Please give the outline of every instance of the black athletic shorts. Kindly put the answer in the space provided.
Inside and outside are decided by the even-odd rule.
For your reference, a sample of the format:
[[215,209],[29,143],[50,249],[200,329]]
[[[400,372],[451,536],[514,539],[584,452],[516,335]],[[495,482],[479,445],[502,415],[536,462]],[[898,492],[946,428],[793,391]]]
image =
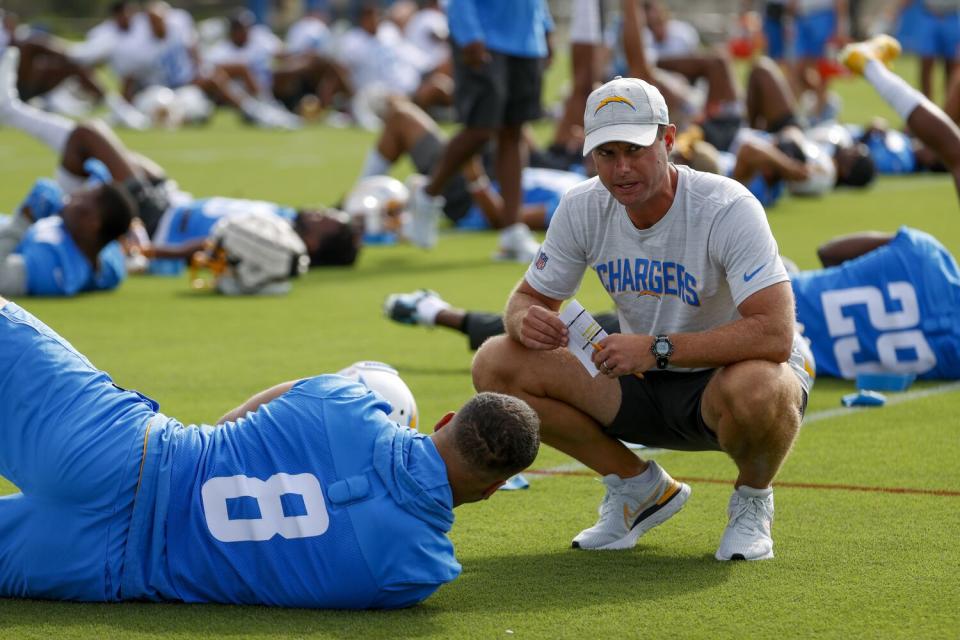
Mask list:
[[518,57],[490,51],[491,60],[479,68],[469,67],[463,63],[462,50],[454,46],[454,74],[455,86],[454,99],[459,121],[469,128],[498,128],[503,125],[515,126],[541,117],[541,93],[543,70],[543,59]]
[[[619,377],[622,395],[621,407],[611,425],[604,429],[606,434],[625,441],[663,449],[692,451],[721,450],[716,434],[703,420],[701,412],[701,399],[706,386],[717,370],[711,369],[697,372],[647,371],[642,379],[629,375]],[[806,411],[807,394],[805,390],[800,415]]]
[[718,151],[728,151],[737,134],[744,124],[742,116],[736,115],[724,115],[707,118],[702,124],[702,128],[704,135],[704,140],[713,145]]
[[[409,153],[417,172],[426,175],[430,175],[434,167],[438,164],[443,153],[445,143],[435,132],[429,131],[414,144]],[[473,204],[473,200],[467,189],[466,180],[459,171],[447,182],[442,194],[445,198],[444,213],[454,223],[465,216]]]

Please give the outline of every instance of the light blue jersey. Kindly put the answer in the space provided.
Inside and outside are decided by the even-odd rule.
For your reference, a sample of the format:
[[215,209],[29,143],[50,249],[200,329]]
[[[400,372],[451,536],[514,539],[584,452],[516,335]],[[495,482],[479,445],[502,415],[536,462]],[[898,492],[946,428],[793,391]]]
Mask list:
[[292,390],[239,421],[218,428],[169,426],[151,435],[127,553],[123,597],[306,607],[373,608],[406,606],[419,602],[461,571],[446,534],[453,522],[452,497],[443,462],[430,439],[388,421],[385,403],[362,386],[336,376],[323,376],[300,382]]
[[935,238],[923,232],[903,227],[889,244],[833,268],[803,272],[791,277],[797,305],[797,319],[803,326],[805,336],[810,339],[818,374],[853,379],[859,373],[889,372],[914,373],[925,379],[960,378],[960,271],[954,258]]
[[0,311],[0,390],[0,472],[24,492],[0,499],[0,595],[96,601],[134,599],[237,603],[326,608],[391,608],[416,604],[461,572],[446,534],[453,524],[452,495],[443,461],[430,439],[388,420],[389,405],[365,387],[336,375],[302,380],[288,392],[236,422],[217,427],[184,425],[159,413],[154,402],[134,392],[122,390],[46,326],[11,302]]
[[122,251],[117,241],[111,242],[100,251],[96,269],[82,253],[64,226],[63,219],[58,216],[51,216],[39,220],[30,227],[14,251],[23,257],[27,275],[27,294],[41,296],[70,296],[86,291],[115,289],[127,275]]
[[[576,172],[545,168],[527,167],[522,170],[522,206],[543,205],[545,212],[545,221],[548,226],[554,214],[561,198],[571,187],[584,181],[586,177]],[[488,229],[489,225],[482,211],[478,205],[474,204],[463,218],[457,221],[457,227],[468,229]],[[494,188],[499,192],[499,185],[493,184]]]
[[246,214],[277,215],[292,222],[297,215],[295,210],[272,202],[219,197],[192,200],[188,203],[173,208],[165,212],[152,239],[154,244],[159,246],[180,244],[208,237],[214,225],[222,218]]
[[863,141],[869,149],[878,173],[885,174],[905,174],[915,172],[917,168],[916,156],[910,138],[902,132],[891,130],[889,131],[874,131],[864,137]]

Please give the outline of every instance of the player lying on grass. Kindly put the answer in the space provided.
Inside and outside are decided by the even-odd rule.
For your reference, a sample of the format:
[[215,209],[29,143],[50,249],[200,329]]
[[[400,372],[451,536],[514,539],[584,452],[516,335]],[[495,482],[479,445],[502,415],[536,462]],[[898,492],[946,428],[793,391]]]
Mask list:
[[[435,245],[440,213],[457,225],[469,228],[495,228],[501,230],[500,242],[503,252],[533,258],[539,245],[530,232],[531,228],[543,229],[549,223],[560,197],[569,187],[581,181],[584,177],[572,172],[553,169],[524,167],[521,174],[522,204],[519,221],[511,225],[505,219],[503,199],[496,184],[492,184],[480,156],[474,156],[446,183],[434,217],[415,217],[408,234],[412,242],[427,249]],[[408,154],[418,174],[429,175],[438,163],[448,142],[439,126],[433,118],[407,98],[392,96],[384,100],[382,108],[384,127],[373,147],[368,151],[359,179],[386,173],[401,158]],[[425,178],[410,182],[413,190],[420,186]]]
[[903,119],[911,134],[917,138],[941,160],[953,177],[960,197],[960,129],[955,122],[960,116],[960,85],[954,87],[948,100],[949,115],[885,66],[900,52],[900,45],[895,39],[884,35],[870,40],[849,45],[840,52],[840,61],[856,74],[861,75],[872,85],[877,92]]
[[256,395],[223,417],[217,426],[185,425],[158,412],[158,403],[136,392],[121,389],[56,333],[19,306],[0,298],[0,473],[22,492],[0,498],[0,596],[88,601],[160,600],[325,608],[393,608],[417,604],[461,572],[448,533],[454,521],[453,507],[489,497],[506,479],[531,464],[539,447],[537,415],[521,400],[494,393],[479,394],[439,420],[432,435],[422,435],[387,418],[392,406],[364,385],[340,376],[319,376],[280,384]]
[[[955,259],[938,240],[919,230],[903,227],[896,234],[867,232],[836,237],[816,250],[824,268],[791,274],[791,283],[796,302],[798,328],[802,327],[810,348],[806,364],[815,374],[853,379],[858,373],[880,372],[915,373],[922,379],[960,379],[960,325],[945,319],[960,316],[960,270]],[[503,314],[456,308],[432,291],[424,289],[409,293],[390,294],[384,302],[384,315],[401,324],[445,327],[467,335],[469,348],[476,350],[489,338],[504,333]],[[619,319],[615,313],[601,313],[594,317],[607,333],[620,333]],[[887,298],[902,306],[898,322],[888,322],[876,311],[892,307]],[[838,310],[854,324],[837,321]]]
[[[138,202],[140,219],[147,238],[140,234],[144,245],[167,257],[188,257],[203,245],[221,218],[254,212],[284,217],[303,242],[313,265],[353,264],[359,251],[360,237],[346,217],[331,209],[312,209],[296,210],[273,203],[222,198],[197,199],[179,189],[158,165],[141,155],[127,149],[111,130],[101,122],[77,123],[59,116],[41,111],[19,100],[15,87],[17,49],[8,49],[0,59],[0,123],[15,127],[36,138],[55,151],[59,160],[55,183],[48,182],[42,187],[46,192],[61,189],[69,195],[92,179],[122,182]],[[52,215],[58,212],[57,204],[64,198],[51,193],[45,199]]]
[[[87,291],[113,289],[125,278],[124,255],[117,240],[126,233],[139,208],[123,186],[111,184],[91,185],[65,198],[52,181],[40,181],[16,214],[6,221],[0,221],[0,295],[13,296],[29,295],[68,296]],[[55,208],[60,215],[52,215]]]

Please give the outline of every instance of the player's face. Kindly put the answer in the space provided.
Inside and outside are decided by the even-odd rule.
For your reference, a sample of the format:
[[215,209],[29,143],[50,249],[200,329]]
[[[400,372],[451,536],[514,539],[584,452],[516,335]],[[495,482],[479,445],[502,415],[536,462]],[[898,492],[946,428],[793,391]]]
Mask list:
[[642,209],[645,204],[660,194],[670,184],[669,165],[669,154],[673,148],[675,128],[671,125],[665,128],[663,136],[657,139],[647,148],[627,142],[611,142],[600,145],[592,153],[600,181],[610,192],[616,200],[630,211]]
[[61,213],[65,226],[76,241],[91,240],[99,233],[100,212],[98,206],[99,187],[82,189],[70,195]]
[[245,46],[249,37],[249,29],[242,25],[233,25],[230,30],[229,34],[229,38],[235,46],[241,48]]

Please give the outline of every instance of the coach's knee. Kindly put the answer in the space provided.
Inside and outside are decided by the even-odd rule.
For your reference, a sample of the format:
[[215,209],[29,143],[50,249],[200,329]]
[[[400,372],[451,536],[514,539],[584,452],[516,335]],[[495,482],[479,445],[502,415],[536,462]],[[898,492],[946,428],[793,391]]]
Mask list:
[[477,391],[494,391],[504,393],[516,392],[521,385],[520,373],[523,369],[522,360],[526,349],[508,336],[502,335],[487,339],[474,356],[472,367],[472,373],[474,386]]
[[738,363],[725,367],[711,380],[709,392],[703,408],[705,418],[709,424],[716,425],[729,421],[741,427],[748,427],[758,435],[767,430],[780,430],[786,428],[796,428],[799,424],[799,413],[796,404],[796,383],[790,374],[784,375],[783,365],[758,360]]

